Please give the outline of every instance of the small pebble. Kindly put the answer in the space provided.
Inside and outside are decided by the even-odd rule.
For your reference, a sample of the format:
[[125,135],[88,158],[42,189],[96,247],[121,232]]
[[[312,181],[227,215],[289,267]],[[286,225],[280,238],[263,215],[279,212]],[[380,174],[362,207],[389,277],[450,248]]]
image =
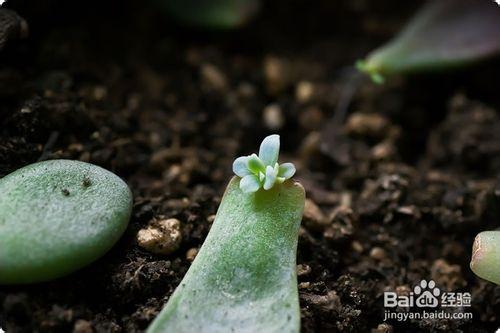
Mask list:
[[298,284],[298,289],[309,289],[311,287],[311,283],[309,282],[302,282]]
[[380,261],[386,258],[386,254],[385,250],[379,247],[375,247],[370,250],[370,257],[376,260]]
[[381,323],[383,324],[379,324],[376,329],[372,329],[371,332],[374,333],[392,333],[393,331],[393,326],[387,323]]
[[295,96],[297,101],[301,103],[305,103],[309,102],[312,98],[314,94],[314,84],[308,81],[302,81],[297,84],[295,92]]
[[263,66],[264,68],[264,73],[266,80],[267,92],[271,95],[275,95],[281,92],[289,85],[290,77],[290,64],[284,59],[272,56],[269,56],[265,58]]
[[92,324],[88,321],[80,319],[75,322],[73,330],[73,333],[93,333]]
[[362,244],[358,241],[354,241],[351,243],[351,247],[355,252],[359,253],[362,253],[364,249]]
[[214,214],[210,215],[206,218],[206,219],[209,224],[211,224],[215,221],[216,215]]
[[139,246],[155,254],[167,255],[172,253],[178,249],[182,240],[182,237],[180,229],[180,221],[174,218],[164,219],[154,220],[145,228],[140,230],[137,235],[137,241]]
[[342,306],[340,298],[335,291],[331,290],[325,295],[303,295],[303,297],[306,301],[311,303],[321,308],[325,311],[340,311],[342,308]]
[[297,267],[297,275],[299,276],[303,276],[308,275],[311,271],[311,267],[309,265],[305,264],[298,264]]
[[202,64],[200,71],[201,78],[203,83],[209,88],[216,91],[223,92],[228,89],[228,84],[226,75],[217,67],[211,64]]
[[195,258],[198,253],[198,249],[196,248],[190,248],[186,253],[186,259],[191,262],[194,261]]
[[263,120],[265,125],[268,129],[275,130],[281,129],[283,127],[285,120],[283,113],[280,106],[277,104],[271,104],[267,106],[266,106],[263,111]]
[[375,137],[379,138],[383,137],[388,128],[390,124],[388,120],[383,116],[379,114],[375,113],[353,113],[348,119],[346,125],[346,129],[349,134],[364,136]]

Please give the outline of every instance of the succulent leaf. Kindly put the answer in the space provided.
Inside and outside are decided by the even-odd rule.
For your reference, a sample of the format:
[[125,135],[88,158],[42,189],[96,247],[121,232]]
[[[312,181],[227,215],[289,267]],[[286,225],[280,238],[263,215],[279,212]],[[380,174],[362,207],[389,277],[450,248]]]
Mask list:
[[393,74],[442,69],[467,64],[500,53],[500,8],[492,1],[462,0],[441,0],[437,1],[428,1],[423,7],[395,38],[383,46],[370,53],[364,61],[359,61],[355,67],[371,76],[372,80],[378,83],[382,83],[385,76]]
[[475,274],[484,279],[500,285],[500,231],[485,231],[477,235],[473,247],[473,252],[470,267]]
[[258,177],[254,175],[247,175],[241,179],[240,186],[241,190],[246,193],[255,192],[260,188],[261,184]]
[[167,0],[159,0],[175,19],[184,24],[189,26],[218,29],[229,29],[238,27],[243,25],[256,15],[260,7],[260,0]]
[[273,166],[277,163],[280,147],[280,139],[279,135],[274,134],[267,137],[263,140],[260,146],[259,153],[259,157],[263,162],[267,166]]
[[267,191],[259,191],[251,195],[244,193],[240,188],[241,179],[235,176],[229,184],[223,198],[212,227],[203,245],[184,278],[164,308],[146,331],[150,333],[174,332],[179,333],[204,332],[263,332],[272,333],[285,332],[298,333],[300,329],[300,310],[298,296],[296,270],[296,253],[299,227],[305,202],[304,190],[300,184],[288,181]]
[[247,166],[248,161],[248,157],[246,156],[241,156],[243,157],[238,157],[233,163],[233,172],[240,177],[243,177],[251,174],[251,173]]

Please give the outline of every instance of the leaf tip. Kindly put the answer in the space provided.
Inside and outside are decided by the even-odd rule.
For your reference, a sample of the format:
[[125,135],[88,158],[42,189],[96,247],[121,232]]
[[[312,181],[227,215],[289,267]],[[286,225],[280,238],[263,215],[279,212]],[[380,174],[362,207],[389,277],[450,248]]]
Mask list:
[[374,83],[379,84],[379,85],[385,83],[385,78],[380,72],[377,66],[373,65],[369,60],[363,60],[361,59],[356,61],[355,66],[359,71],[368,75]]

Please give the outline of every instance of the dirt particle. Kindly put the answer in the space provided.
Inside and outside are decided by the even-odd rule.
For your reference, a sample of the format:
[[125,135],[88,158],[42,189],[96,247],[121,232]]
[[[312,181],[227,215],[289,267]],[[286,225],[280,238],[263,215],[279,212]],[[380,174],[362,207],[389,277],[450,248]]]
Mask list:
[[329,225],[323,213],[319,207],[315,203],[315,202],[310,199],[306,199],[305,203],[304,212],[303,216],[305,225],[310,228],[314,230],[322,230]]
[[385,250],[379,247],[375,247],[370,250],[370,254],[369,254],[371,258],[377,260],[377,261],[381,261],[385,259],[386,258],[386,254]]
[[352,209],[348,207],[344,206],[339,206],[332,211],[329,216],[327,220],[328,222],[328,226],[324,232],[324,237],[336,241],[344,240],[349,238],[354,233],[355,225],[357,218]]
[[216,216],[217,215],[214,214],[210,215],[206,218],[207,222],[211,224],[215,221]]
[[64,189],[61,190],[62,194],[67,197],[68,196],[70,196],[70,192],[69,190],[64,188]]
[[351,135],[354,135],[379,138],[384,137],[387,130],[389,126],[389,121],[383,116],[379,114],[373,113],[368,114],[362,113],[353,113],[347,121],[346,128],[347,132]]
[[193,262],[198,253],[198,249],[196,248],[190,248],[186,253],[186,258],[188,261]]
[[351,247],[355,252],[359,253],[362,253],[364,249],[363,245],[358,241],[354,241],[351,243]]
[[311,273],[311,267],[309,265],[305,264],[301,264],[297,265],[297,275],[299,276],[303,276],[307,275]]
[[393,328],[390,324],[386,323],[382,323],[377,326],[377,328],[371,330],[371,333],[391,333],[393,332]]
[[314,94],[314,84],[308,81],[302,81],[297,84],[295,92],[295,97],[299,103],[305,103],[309,102],[312,98]]
[[223,92],[228,89],[228,84],[226,75],[222,72],[219,68],[212,64],[202,64],[200,71],[200,75],[203,83],[208,89],[216,91]]
[[326,295],[322,295],[306,294],[302,296],[307,302],[321,309],[322,311],[327,312],[335,311],[338,312],[341,310],[342,306],[340,298],[335,291],[329,291]]
[[288,61],[284,59],[273,56],[268,56],[264,61],[263,68],[264,66],[264,73],[266,80],[266,85],[268,93],[272,95],[275,95],[281,92],[286,88],[287,88],[290,82],[290,77],[291,67]]
[[298,284],[298,289],[309,289],[311,287],[311,283],[309,282],[302,282]]
[[90,322],[85,320],[80,319],[75,322],[73,330],[73,333],[91,333],[93,332],[92,325]]
[[180,229],[180,221],[174,218],[168,219],[155,219],[145,228],[140,230],[137,235],[137,241],[139,246],[153,253],[158,254],[166,255],[170,254],[178,249],[182,240],[182,237]]
[[281,107],[277,104],[271,104],[267,106],[266,106],[263,111],[263,121],[266,127],[271,130],[277,130],[282,128],[285,122],[285,120]]
[[465,286],[466,282],[463,278],[460,265],[449,264],[446,260],[442,259],[438,259],[433,262],[431,269],[431,278],[440,286],[446,289],[451,291],[456,290]]

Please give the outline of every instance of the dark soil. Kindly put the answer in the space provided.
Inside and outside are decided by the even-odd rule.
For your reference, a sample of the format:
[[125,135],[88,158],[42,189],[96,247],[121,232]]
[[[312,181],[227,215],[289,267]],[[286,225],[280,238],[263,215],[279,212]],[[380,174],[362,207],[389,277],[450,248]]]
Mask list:
[[[261,15],[247,27],[231,33],[180,28],[151,3],[144,1],[41,1],[9,0],[6,6],[17,11],[30,24],[30,36],[23,40],[10,40],[0,55],[0,177],[34,161],[58,158],[76,159],[101,165],[126,179],[135,196],[133,216],[125,235],[109,254],[90,266],[63,279],[44,284],[0,288],[0,326],[8,332],[142,332],[165,303],[189,267],[193,249],[199,248],[208,232],[236,156],[253,152],[264,136],[277,131],[282,137],[284,160],[293,160],[298,167],[297,179],[305,186],[310,201],[299,239],[298,261],[303,332],[436,331],[491,332],[500,326],[500,287],[476,278],[469,268],[472,240],[479,231],[497,228],[500,218],[500,125],[499,62],[493,61],[458,72],[393,79],[381,87],[355,79],[348,66],[394,34],[419,4],[394,0],[372,1],[268,1]],[[409,289],[421,280],[433,278],[443,290],[471,292],[473,320],[433,320],[384,323],[383,291]],[[180,249],[168,256],[156,256],[138,247],[135,238],[138,231],[160,215],[181,220],[183,238]],[[338,102],[349,88],[356,89],[346,117],[339,116]]]

